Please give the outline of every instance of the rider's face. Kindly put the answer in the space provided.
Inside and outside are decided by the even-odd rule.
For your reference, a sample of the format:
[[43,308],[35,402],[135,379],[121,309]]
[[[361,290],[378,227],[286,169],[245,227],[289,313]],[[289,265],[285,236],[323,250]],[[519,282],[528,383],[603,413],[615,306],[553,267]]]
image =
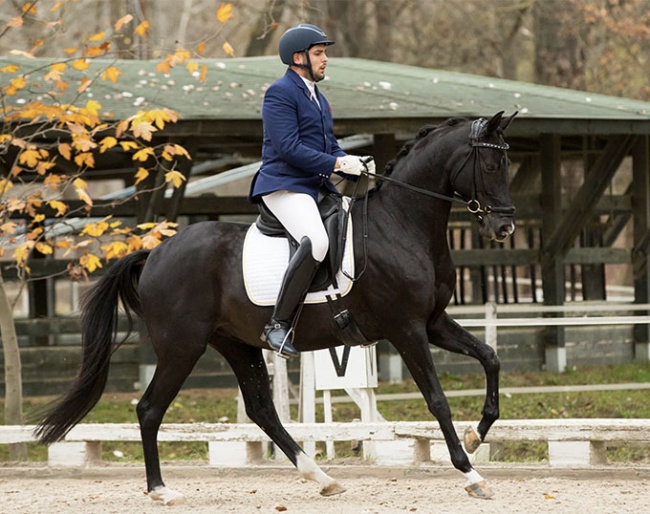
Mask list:
[[[306,78],[313,79],[318,82],[324,79],[325,75],[325,71],[328,59],[326,51],[326,45],[315,45],[308,50],[313,77],[306,74]],[[302,64],[306,64],[306,57],[303,52],[298,54],[294,54],[294,63],[297,59]]]

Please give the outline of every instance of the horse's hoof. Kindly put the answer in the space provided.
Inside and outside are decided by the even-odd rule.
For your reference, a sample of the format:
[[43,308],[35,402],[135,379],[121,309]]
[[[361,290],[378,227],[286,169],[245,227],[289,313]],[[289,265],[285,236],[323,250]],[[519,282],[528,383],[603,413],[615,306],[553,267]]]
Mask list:
[[493,492],[485,480],[480,481],[466,486],[465,489],[469,495],[469,496],[480,499],[488,499],[492,498],[494,494]]
[[322,488],[320,492],[321,496],[331,496],[335,495],[340,494],[347,490],[336,481],[333,481]]
[[150,499],[156,502],[160,502],[164,505],[177,505],[185,503],[185,497],[180,493],[166,487],[159,487],[147,493]]
[[468,427],[464,433],[463,439],[465,450],[470,454],[474,453],[478,449],[482,442],[478,434],[473,427]]

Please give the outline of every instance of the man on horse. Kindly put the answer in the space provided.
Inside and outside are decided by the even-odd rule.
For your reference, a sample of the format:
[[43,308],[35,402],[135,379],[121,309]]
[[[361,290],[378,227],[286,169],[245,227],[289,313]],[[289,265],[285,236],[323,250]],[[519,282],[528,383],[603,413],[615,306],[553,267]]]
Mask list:
[[262,111],[264,134],[262,152],[262,164],[252,181],[249,200],[255,203],[262,202],[281,223],[289,234],[299,245],[288,264],[270,322],[264,328],[261,339],[286,359],[298,354],[292,343],[292,335],[300,308],[318,267],[328,252],[329,240],[317,207],[318,195],[321,189],[338,194],[329,177],[334,172],[356,179],[362,172],[375,173],[375,166],[373,158],[347,155],[340,147],[334,135],[331,109],[326,99],[318,90],[316,83],[324,79],[327,62],[327,46],[334,44],[320,28],[309,24],[300,24],[287,30],[279,42],[280,59],[289,67],[284,76],[272,84],[265,94]]

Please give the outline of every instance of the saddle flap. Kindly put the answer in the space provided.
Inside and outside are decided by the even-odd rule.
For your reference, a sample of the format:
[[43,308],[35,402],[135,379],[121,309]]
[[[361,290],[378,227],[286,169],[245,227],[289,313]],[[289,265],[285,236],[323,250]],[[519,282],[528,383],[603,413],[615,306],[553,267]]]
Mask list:
[[[309,290],[314,291],[319,291],[334,283],[337,272],[340,266],[345,246],[345,232],[343,228],[346,217],[346,211],[343,205],[343,197],[327,192],[319,194],[318,209],[329,239],[329,249],[326,257],[320,266]],[[258,207],[260,212],[255,222],[257,229],[263,234],[270,237],[286,237],[290,243],[290,258],[298,246],[298,242],[290,235],[268,207],[263,202],[259,202]],[[343,239],[339,238],[343,231]]]

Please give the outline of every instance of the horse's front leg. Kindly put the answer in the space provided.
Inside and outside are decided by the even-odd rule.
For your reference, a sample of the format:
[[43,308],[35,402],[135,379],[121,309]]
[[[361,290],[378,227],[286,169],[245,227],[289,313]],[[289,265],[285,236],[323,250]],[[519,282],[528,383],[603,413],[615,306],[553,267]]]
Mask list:
[[470,427],[465,433],[464,440],[465,448],[471,454],[480,446],[494,422],[499,418],[499,381],[500,363],[494,349],[471,334],[451,318],[447,313],[443,313],[435,322],[430,322],[427,328],[430,343],[441,348],[455,353],[469,356],[478,360],[484,369],[486,377],[486,395],[482,413],[482,418],[477,428],[478,434]]
[[467,480],[464,488],[471,496],[479,498],[489,498],[494,495],[482,477],[473,467],[462,446],[453,424],[451,410],[437,375],[431,355],[426,333],[423,329],[420,337],[412,332],[407,336],[390,340],[401,355],[413,378],[421,391],[431,413],[437,419],[446,442],[453,466],[464,474]]

